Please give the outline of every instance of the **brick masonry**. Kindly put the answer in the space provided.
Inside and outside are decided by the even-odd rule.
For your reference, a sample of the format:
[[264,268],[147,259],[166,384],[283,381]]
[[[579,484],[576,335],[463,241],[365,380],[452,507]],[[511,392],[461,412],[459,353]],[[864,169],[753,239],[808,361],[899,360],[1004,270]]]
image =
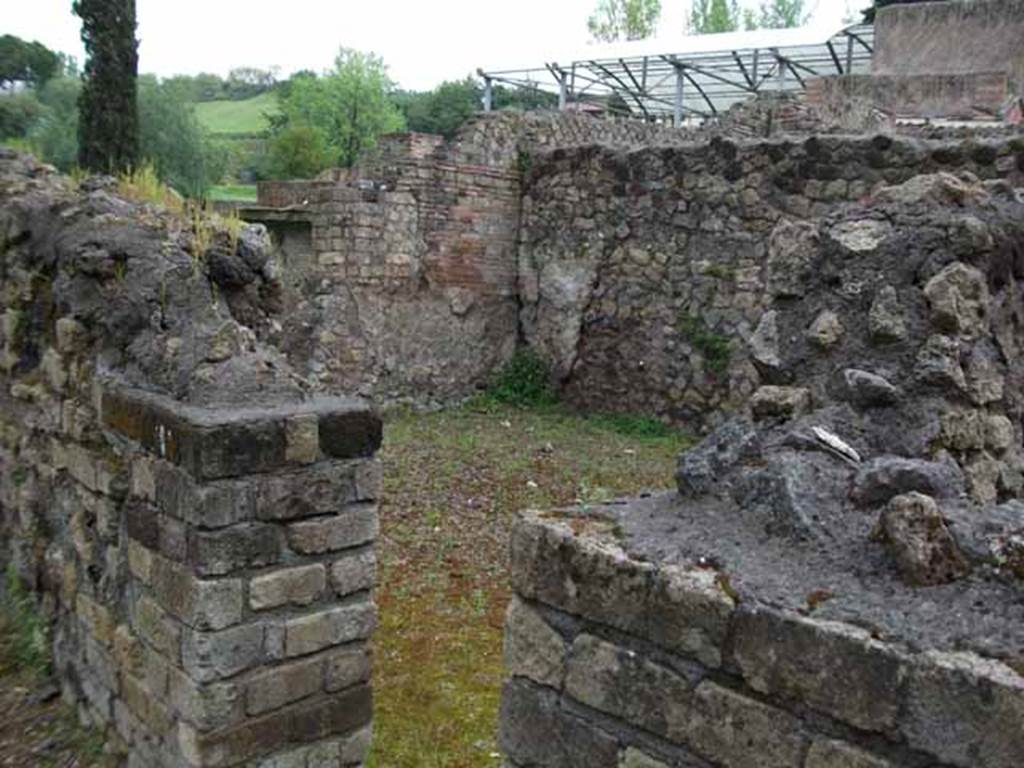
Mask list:
[[[331,398],[267,410],[205,410],[134,390],[102,386],[98,424],[119,448],[103,466],[92,453],[54,442],[54,472],[66,474],[70,493],[86,493],[112,509],[106,533],[87,543],[56,541],[49,566],[59,583],[57,661],[73,699],[83,695],[91,718],[113,726],[129,748],[130,764],[205,767],[302,765],[337,766],[362,764],[371,716],[369,639],[375,624],[373,550],[380,473],[374,455],[380,440],[380,422],[364,405]],[[98,585],[90,576],[90,559],[106,560],[107,575]],[[297,506],[312,483],[317,488],[317,503]],[[122,482],[92,481],[108,472]]]

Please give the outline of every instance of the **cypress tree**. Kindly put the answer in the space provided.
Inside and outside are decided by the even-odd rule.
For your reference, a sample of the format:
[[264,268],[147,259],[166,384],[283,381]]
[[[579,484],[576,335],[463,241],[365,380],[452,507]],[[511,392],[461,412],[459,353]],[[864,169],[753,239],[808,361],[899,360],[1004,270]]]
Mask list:
[[84,83],[79,102],[79,163],[84,168],[98,172],[115,173],[135,166],[138,155],[139,134],[136,85],[138,65],[135,0],[75,0],[72,11],[82,19],[82,38],[88,57],[84,73]]

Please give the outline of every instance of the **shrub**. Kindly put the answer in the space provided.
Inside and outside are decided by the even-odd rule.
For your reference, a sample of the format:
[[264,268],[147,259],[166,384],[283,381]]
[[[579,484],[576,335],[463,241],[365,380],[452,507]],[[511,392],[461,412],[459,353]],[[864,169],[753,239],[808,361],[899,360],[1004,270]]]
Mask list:
[[41,676],[49,675],[50,668],[49,637],[47,625],[37,612],[33,599],[24,587],[12,564],[6,571],[6,590],[0,603],[0,607],[9,625],[4,635],[2,661],[13,666],[18,670],[29,670]]
[[25,137],[32,126],[40,117],[46,109],[32,92],[23,92],[6,95],[0,95],[0,139],[19,138]]
[[709,371],[719,375],[725,373],[728,367],[731,356],[731,341],[725,336],[709,329],[702,318],[690,315],[680,316],[679,329],[681,333],[704,357]]
[[550,372],[545,362],[531,350],[519,350],[499,372],[494,382],[488,391],[488,395],[496,401],[519,406],[540,406],[554,404],[557,399],[550,382]]

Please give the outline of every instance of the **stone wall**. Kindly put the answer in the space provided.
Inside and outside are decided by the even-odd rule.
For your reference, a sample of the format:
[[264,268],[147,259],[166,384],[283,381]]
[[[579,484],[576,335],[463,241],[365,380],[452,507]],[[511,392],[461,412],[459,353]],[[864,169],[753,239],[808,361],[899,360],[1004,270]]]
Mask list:
[[[794,598],[805,603],[800,610],[772,605],[733,588],[743,573],[740,565],[726,574],[710,549],[705,562],[653,559],[628,552],[623,542],[625,521],[658,519],[662,536],[676,542],[686,528],[670,500],[632,501],[604,515],[530,515],[515,527],[512,545],[515,597],[508,613],[505,654],[509,677],[503,696],[500,739],[510,766],[557,768],[932,768],[1016,768],[1024,757],[1024,680],[1021,669],[965,649],[922,647],[912,633],[896,638],[866,622],[833,620],[815,615],[816,599],[828,603],[828,584],[805,579]],[[929,597],[921,595],[919,609],[926,613]],[[1017,614],[1013,631],[1019,632],[1024,622]]]
[[209,766],[361,766],[368,748],[371,706],[367,641],[374,627],[374,552],[381,470],[373,457],[381,438],[380,420],[363,401],[310,397],[308,384],[231,313],[245,306],[240,273],[270,292],[269,251],[257,230],[232,231],[214,221],[195,226],[179,215],[119,198],[111,181],[91,180],[81,189],[24,157],[0,150],[0,562],[36,593],[52,628],[55,670],[66,698],[89,720],[108,728],[132,767],[194,768]]
[[968,0],[889,6],[878,11],[875,24],[875,51],[873,59],[873,73],[881,75],[961,74],[995,72],[1006,73],[1014,83],[1018,94],[1024,95],[1024,50],[1020,43],[1024,30],[1024,3],[1019,0]]
[[[657,201],[670,188],[715,189],[707,175],[684,175],[697,161],[689,155],[647,152],[611,168],[606,184],[636,185],[624,205],[610,195],[604,208],[634,215],[617,240],[650,232],[642,246],[607,246],[597,264],[594,298],[585,301],[577,367],[595,380],[624,369],[618,399],[632,404],[638,390],[661,387],[665,370],[700,346],[713,350],[708,334],[723,311],[749,321],[750,335],[732,339],[728,384],[747,387],[706,439],[680,456],[676,492],[572,510],[525,514],[513,533],[511,556],[515,598],[508,614],[501,742],[511,766],[614,768],[1011,768],[1024,764],[1024,429],[1024,360],[1019,329],[1024,310],[1024,196],[1008,182],[935,172],[873,189],[857,203],[825,205],[821,218],[765,220],[763,261],[734,279],[749,292],[708,290],[706,305],[680,305],[693,319],[672,327],[663,313],[680,244],[651,223],[694,214],[702,222],[728,220],[713,210]],[[574,285],[588,254],[563,229],[558,270],[538,284]],[[608,295],[628,299],[633,325],[615,325],[615,314],[601,315]],[[594,175],[610,165],[608,157],[566,154],[566,162]],[[700,243],[717,265],[744,246],[715,240]],[[592,208],[560,212],[578,231]],[[649,354],[650,337],[688,340]],[[637,179],[664,180],[669,168],[680,174],[677,184],[647,185]],[[924,152],[926,147],[892,145],[889,152]],[[563,187],[544,199],[572,202]],[[919,155],[907,169],[927,167],[929,156]]]
[[[762,318],[785,281],[793,256],[829,238],[813,220],[843,213],[872,200],[879,187],[929,172],[966,171],[984,179],[1020,178],[1024,165],[1024,143],[1011,137],[946,143],[892,137],[833,137],[742,143],[719,139],[707,143],[619,152],[594,146],[557,150],[538,159],[525,182],[520,242],[520,321],[526,343],[548,361],[567,400],[584,409],[647,413],[694,426],[721,410],[734,410],[753,394],[765,363],[756,358]],[[907,248],[919,247],[909,234]]]

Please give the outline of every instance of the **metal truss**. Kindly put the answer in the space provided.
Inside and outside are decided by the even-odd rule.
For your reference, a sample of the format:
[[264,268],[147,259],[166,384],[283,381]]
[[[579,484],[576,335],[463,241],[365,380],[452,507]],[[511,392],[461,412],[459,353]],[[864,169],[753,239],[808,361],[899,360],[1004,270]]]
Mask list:
[[478,70],[485,83],[484,109],[492,109],[494,84],[534,89],[558,95],[560,109],[579,109],[593,103],[638,117],[681,125],[688,120],[713,118],[734,104],[760,93],[790,93],[805,90],[810,79],[833,75],[862,74],[870,72],[874,48],[874,29],[872,25],[853,25],[827,37],[812,28],[789,30],[768,30],[687,37],[669,43],[660,39],[594,47],[591,56],[577,57],[565,65],[553,62],[527,69]]

